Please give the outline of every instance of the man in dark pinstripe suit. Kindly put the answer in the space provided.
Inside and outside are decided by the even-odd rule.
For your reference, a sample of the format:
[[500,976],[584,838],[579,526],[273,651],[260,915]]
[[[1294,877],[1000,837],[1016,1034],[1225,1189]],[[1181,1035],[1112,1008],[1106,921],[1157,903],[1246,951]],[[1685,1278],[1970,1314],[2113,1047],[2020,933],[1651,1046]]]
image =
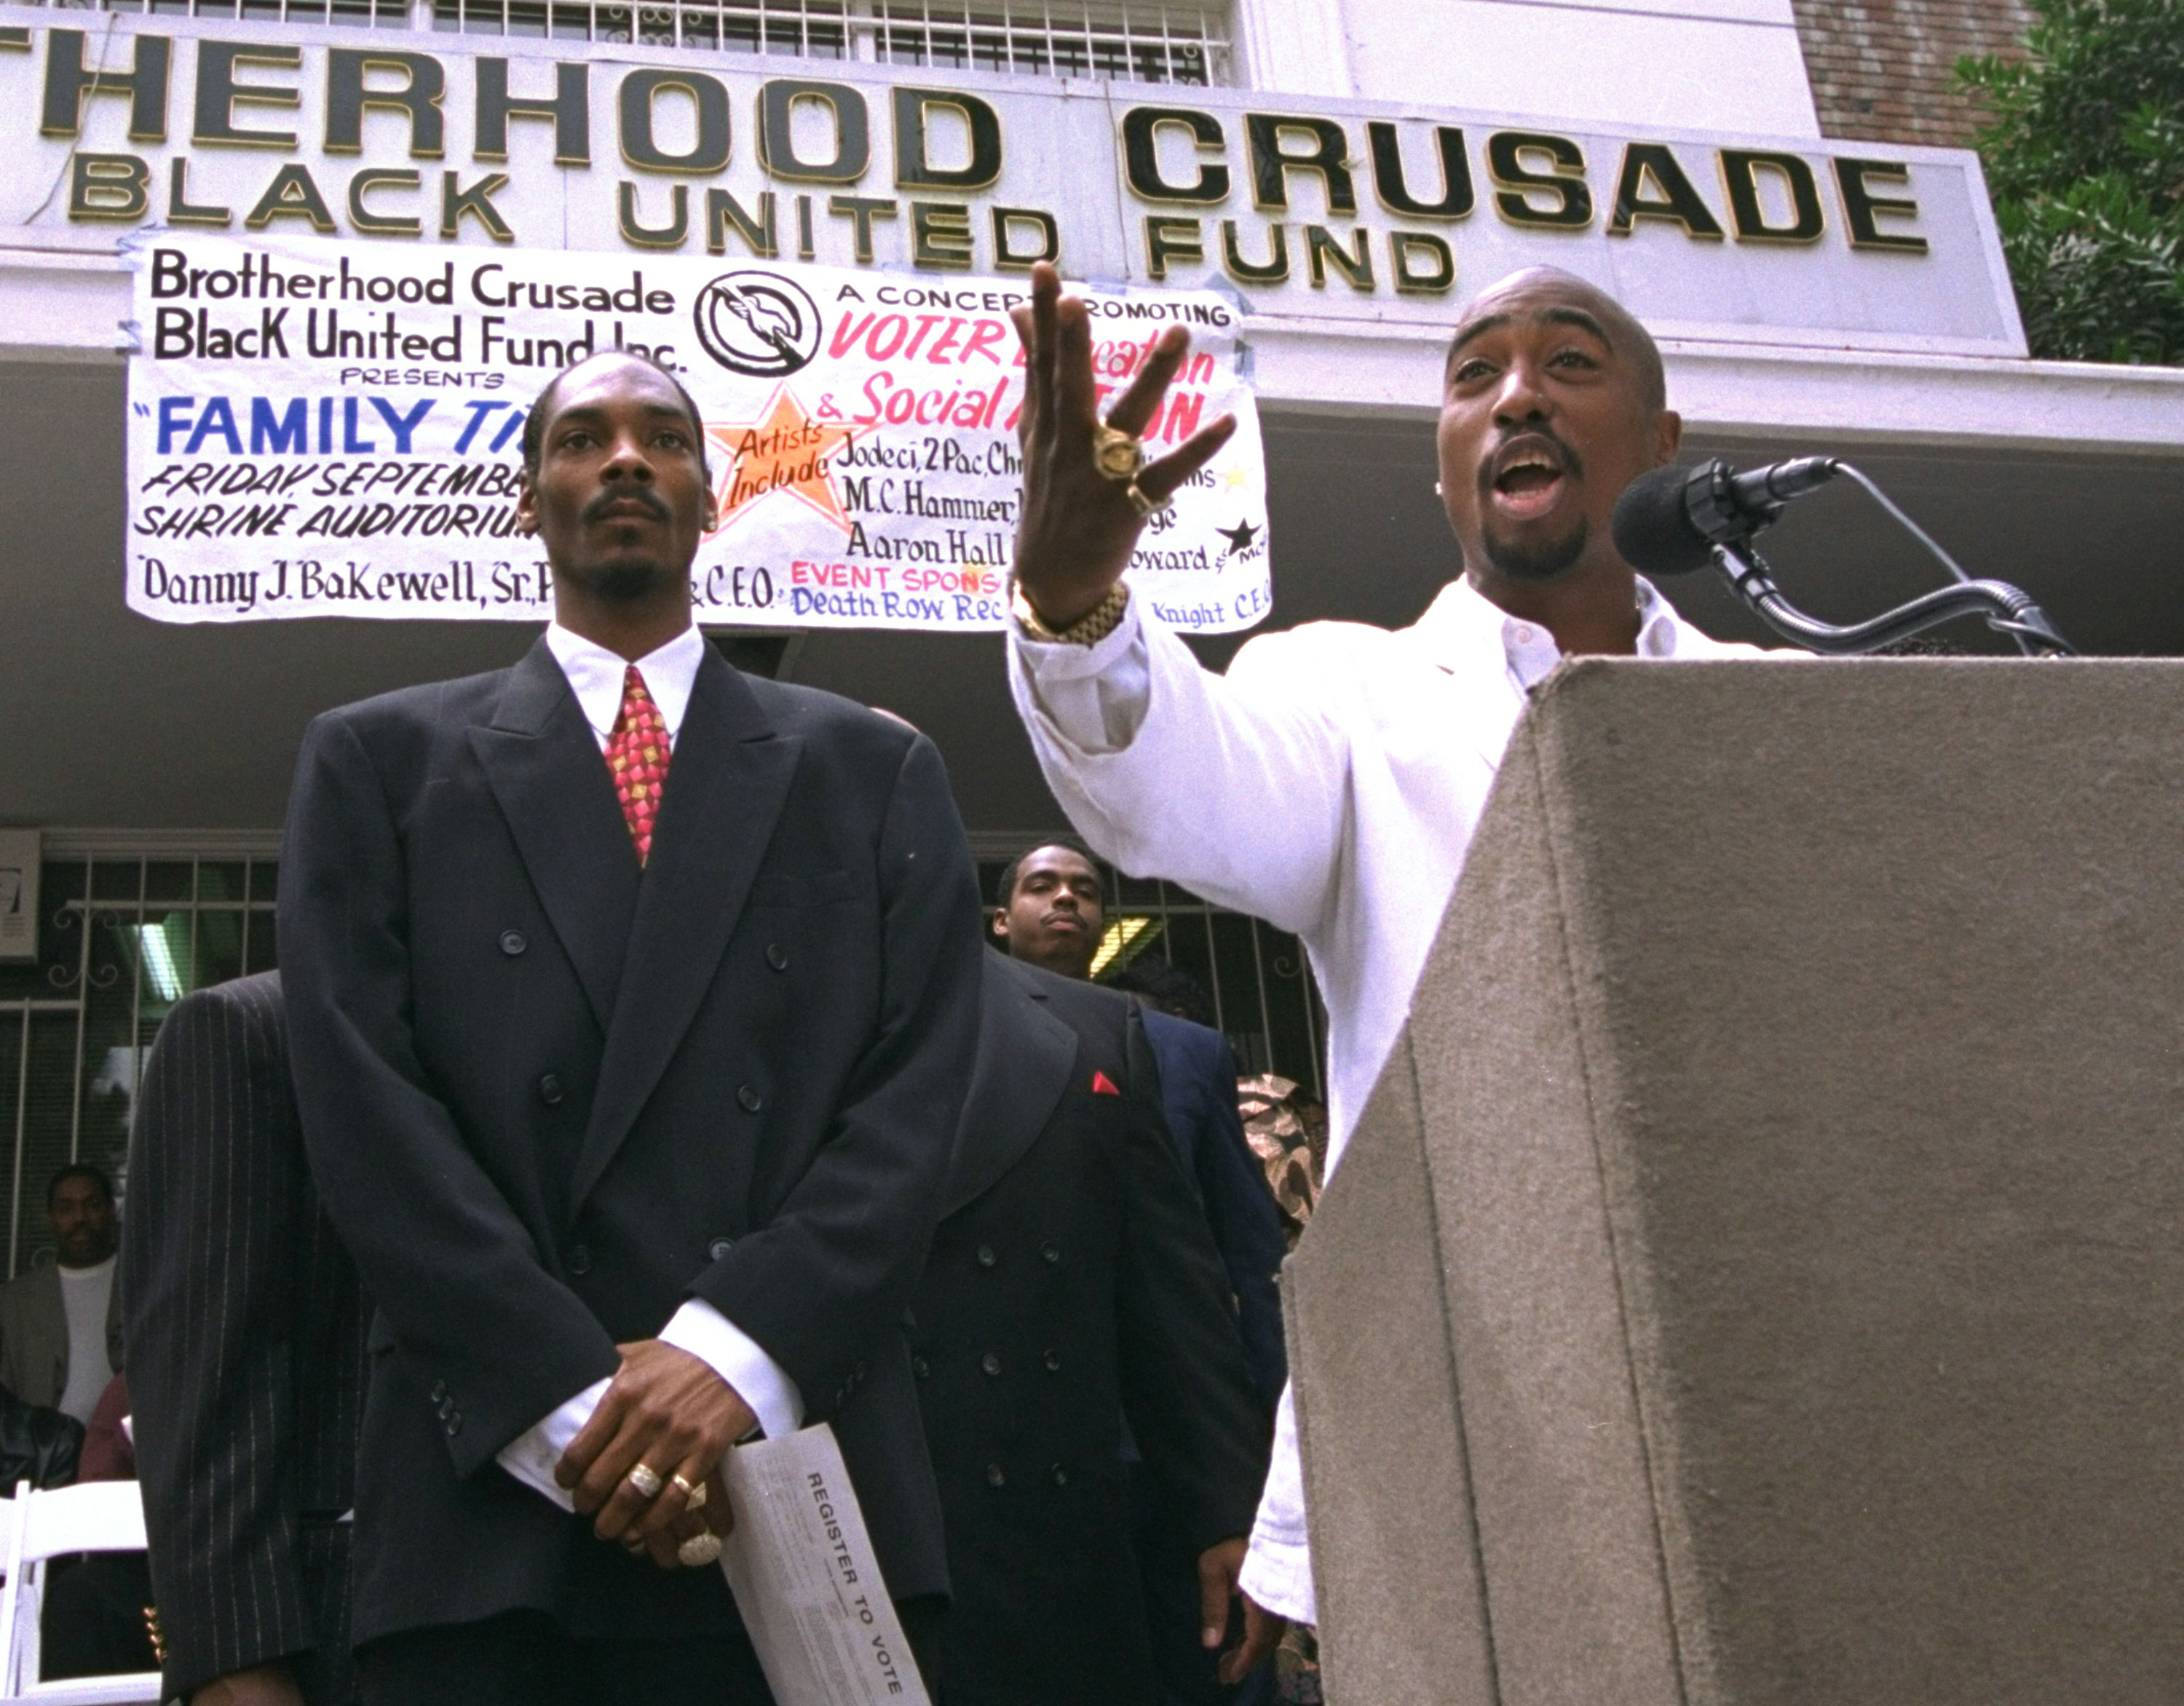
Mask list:
[[307,1170],[288,1064],[279,975],[268,973],[200,991],[183,999],[164,1024],[146,1069],[133,1129],[123,1265],[127,1359],[136,1449],[146,1506],[153,1591],[164,1641],[167,1692],[199,1706],[345,1706],[354,1697],[347,1630],[353,1482],[365,1374],[366,1303],[354,1267],[324,1217]]

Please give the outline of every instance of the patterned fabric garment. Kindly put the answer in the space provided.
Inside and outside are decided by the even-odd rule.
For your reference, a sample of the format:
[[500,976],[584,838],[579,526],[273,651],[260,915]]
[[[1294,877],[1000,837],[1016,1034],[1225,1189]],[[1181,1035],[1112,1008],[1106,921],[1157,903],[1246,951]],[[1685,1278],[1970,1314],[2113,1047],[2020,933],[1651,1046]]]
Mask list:
[[623,700],[604,754],[642,867],[647,861],[670,759],[669,743],[664,720],[634,664],[627,669]]

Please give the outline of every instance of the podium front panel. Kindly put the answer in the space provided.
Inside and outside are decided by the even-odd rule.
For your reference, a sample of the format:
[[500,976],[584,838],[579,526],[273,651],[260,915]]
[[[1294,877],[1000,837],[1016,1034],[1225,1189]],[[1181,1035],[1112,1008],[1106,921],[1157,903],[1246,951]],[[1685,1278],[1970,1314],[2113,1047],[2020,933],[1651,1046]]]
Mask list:
[[1399,1043],[1288,1276],[1329,1692],[1340,1706],[1402,1703],[2107,1703],[2184,1699],[2184,667],[2167,664],[1782,659],[1578,663],[1552,680],[1516,733]]

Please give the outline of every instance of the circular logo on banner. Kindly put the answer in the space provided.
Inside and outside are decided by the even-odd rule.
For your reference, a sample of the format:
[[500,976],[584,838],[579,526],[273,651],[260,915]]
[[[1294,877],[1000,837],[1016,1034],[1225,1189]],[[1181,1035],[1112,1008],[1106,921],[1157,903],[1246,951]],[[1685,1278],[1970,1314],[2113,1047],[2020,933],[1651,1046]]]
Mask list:
[[811,297],[794,281],[770,272],[753,270],[727,274],[710,282],[699,293],[693,309],[696,331],[707,354],[722,366],[749,377],[778,378],[797,372],[816,355],[821,335],[821,316]]

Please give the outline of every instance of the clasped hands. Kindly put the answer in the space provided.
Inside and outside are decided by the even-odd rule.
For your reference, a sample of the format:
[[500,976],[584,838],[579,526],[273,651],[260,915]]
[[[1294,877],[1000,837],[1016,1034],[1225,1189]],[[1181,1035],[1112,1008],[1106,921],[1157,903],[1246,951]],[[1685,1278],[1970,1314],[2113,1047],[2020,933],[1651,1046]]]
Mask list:
[[[558,1461],[554,1478],[571,1493],[577,1513],[593,1517],[594,1533],[601,1539],[648,1555],[663,1570],[681,1567],[680,1548],[702,1534],[727,1535],[733,1522],[719,1470],[727,1451],[757,1425],[755,1414],[739,1394],[704,1359],[655,1339],[618,1345],[622,1364],[592,1415]],[[651,1475],[632,1477],[641,1464]],[[657,1492],[644,1490],[656,1476]]]

